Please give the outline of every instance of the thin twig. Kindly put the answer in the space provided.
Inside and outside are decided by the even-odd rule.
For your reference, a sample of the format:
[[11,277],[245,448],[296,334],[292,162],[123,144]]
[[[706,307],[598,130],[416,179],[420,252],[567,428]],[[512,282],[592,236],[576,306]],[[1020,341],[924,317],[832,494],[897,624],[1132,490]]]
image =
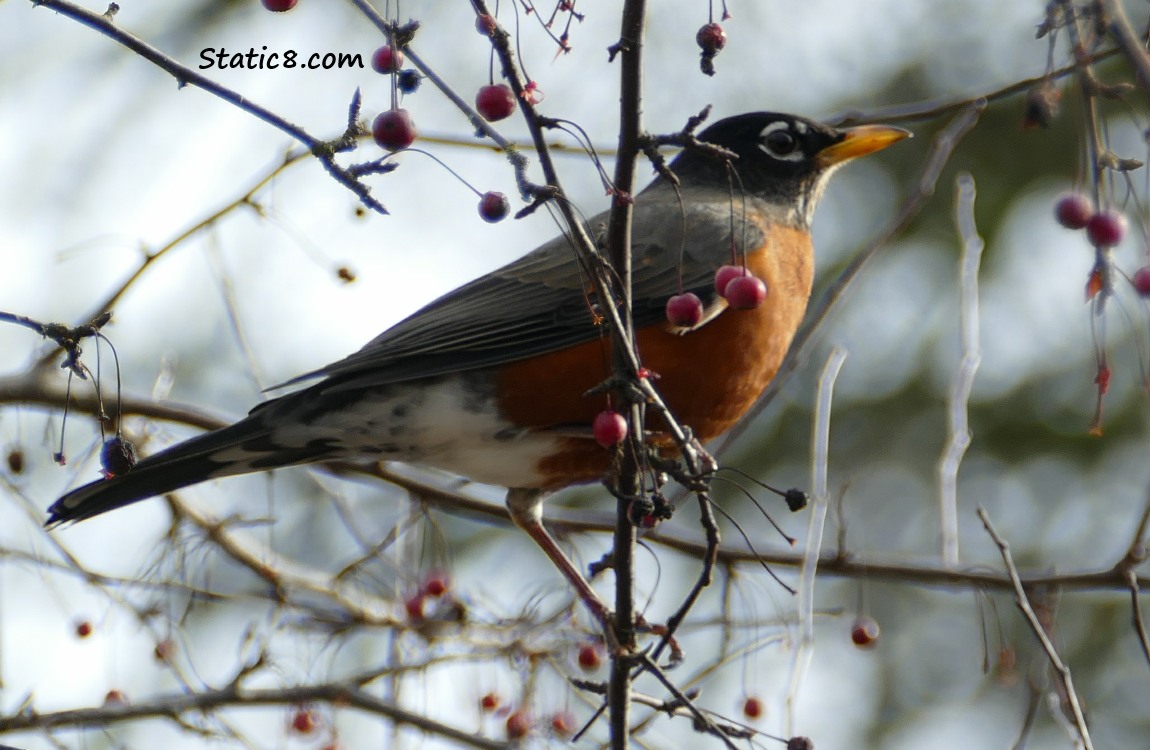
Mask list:
[[[638,362],[638,353],[628,338],[634,335],[632,311],[632,240],[633,199],[636,165],[640,149],[643,58],[642,54],[646,12],[646,0],[626,0],[621,11],[620,46],[620,112],[617,156],[613,178],[612,201],[606,234],[608,254],[614,276],[621,281],[621,323],[626,336],[612,339],[611,354],[613,374],[617,379],[636,378],[631,362]],[[615,573],[615,634],[623,648],[635,650],[634,558],[636,531],[629,514],[630,505],[643,491],[641,461],[646,412],[644,404],[635,400],[630,406],[628,418],[631,450],[624,450],[614,480],[617,497],[616,516],[612,553]],[[631,685],[634,663],[628,654],[623,658],[612,659],[608,695],[611,748],[625,750],[630,746]]]
[[1076,692],[1074,688],[1070,669],[1062,660],[1031,605],[1026,591],[1013,560],[1008,543],[995,529],[985,509],[979,506],[977,513],[987,532],[999,549],[1014,590],[1016,603],[1030,628],[1040,643],[1057,675],[1063,689],[1065,700],[1071,711],[1074,724],[1086,750],[1092,750],[1093,748],[1085,718]]
[[684,708],[693,719],[697,730],[703,731],[722,740],[723,744],[731,750],[737,750],[728,733],[718,727],[707,713],[698,708],[690,697],[685,693],[670,679],[649,654],[642,654],[637,658],[645,671],[653,675],[673,697],[675,706]]
[[111,319],[112,313],[107,311],[94,315],[88,323],[72,326],[59,323],[44,323],[23,315],[0,311],[0,321],[22,326],[31,329],[43,337],[50,339],[65,351],[66,355],[61,367],[69,370],[81,379],[88,379],[87,370],[81,360],[82,351],[80,343],[84,338],[101,337],[100,331]]
[[1097,6],[1104,11],[1109,30],[1133,68],[1138,81],[1144,92],[1150,94],[1150,57],[1144,44],[1132,27],[1125,10],[1123,3],[1118,0],[1101,0]]
[[[1021,80],[996,90],[976,96],[944,101],[911,102],[864,110],[856,109],[844,110],[825,119],[828,123],[838,126],[868,123],[904,123],[929,120],[961,112],[972,104],[980,101],[995,102],[1012,97],[1032,89],[1035,85],[1069,76],[1079,71],[1079,64],[1075,63],[1042,75]],[[1084,62],[1088,64],[1107,60],[1122,53],[1122,48],[1114,48],[1085,56]]]
[[[134,271],[106,297],[94,306],[89,314],[94,318],[100,311],[112,309],[135,283],[139,280],[150,267],[174,249],[192,237],[216,225],[222,218],[243,207],[251,207],[259,214],[260,209],[254,198],[257,193],[290,166],[299,163],[309,155],[308,151],[295,151],[286,155],[283,160],[265,174],[257,178],[254,183],[237,197],[216,209],[210,211],[190,226],[180,231],[153,251],[148,250]],[[55,352],[48,352],[34,367],[43,367]]]
[[704,531],[705,541],[700,555],[703,564],[699,575],[677,609],[667,620],[665,637],[651,654],[656,661],[665,648],[670,644],[673,637],[703,592],[712,582],[714,566],[718,557],[721,544],[720,531],[713,512],[713,504],[708,492],[696,492],[700,513],[700,525]]
[[365,206],[380,213],[387,213],[383,206],[370,194],[370,189],[350,172],[335,162],[334,155],[337,151],[354,149],[357,126],[349,121],[343,135],[334,141],[324,141],[311,135],[301,127],[289,122],[278,115],[177,61],[139,38],[115,25],[112,16],[93,12],[65,0],[32,0],[33,5],[50,8],[99,32],[172,75],[180,86],[191,85],[208,92],[251,114],[276,128],[303,144],[320,161],[331,176],[354,193]]
[[265,689],[241,689],[233,684],[220,689],[193,693],[177,693],[160,696],[150,701],[44,713],[29,711],[0,716],[0,732],[70,728],[105,727],[146,718],[165,718],[176,721],[185,713],[234,708],[292,705],[319,702],[330,702],[359,709],[365,712],[478,750],[499,750],[506,747],[505,743],[486,739],[470,729],[459,729],[430,719],[370,693],[351,682],[330,682],[321,684]]
[[[410,44],[405,44],[403,50],[406,60],[434,85],[461,112],[466,116],[476,132],[491,139],[506,155],[513,167],[520,192],[524,197],[536,197],[544,190],[527,179],[527,168],[530,162],[522,153],[520,147],[507,139],[475,110],[470,103],[461,96],[414,50]],[[357,9],[383,33],[390,35],[395,30],[395,22],[390,21],[376,10],[368,0],[350,0]],[[503,33],[501,29],[495,33]]]
[[1115,566],[1114,571],[1123,576],[1127,582],[1131,597],[1132,623],[1146,662],[1150,667],[1150,642],[1140,608],[1140,592],[1138,576],[1136,570],[1147,558],[1146,529],[1150,523],[1150,499],[1148,499],[1125,555]]

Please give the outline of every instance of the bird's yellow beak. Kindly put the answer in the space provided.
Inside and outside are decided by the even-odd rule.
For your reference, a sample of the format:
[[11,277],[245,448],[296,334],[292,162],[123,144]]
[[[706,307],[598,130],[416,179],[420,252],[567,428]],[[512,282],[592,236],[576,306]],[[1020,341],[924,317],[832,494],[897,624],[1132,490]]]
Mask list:
[[897,127],[881,125],[864,125],[840,130],[845,135],[842,140],[825,148],[817,154],[816,159],[823,168],[840,164],[849,160],[878,151],[904,139],[912,136],[912,132]]

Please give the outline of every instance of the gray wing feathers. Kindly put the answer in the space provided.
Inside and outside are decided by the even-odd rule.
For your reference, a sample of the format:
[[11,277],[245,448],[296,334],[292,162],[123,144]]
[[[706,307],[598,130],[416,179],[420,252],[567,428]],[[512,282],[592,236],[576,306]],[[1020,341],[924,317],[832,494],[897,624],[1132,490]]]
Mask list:
[[[441,297],[377,337],[353,355],[283,385],[319,376],[329,379],[319,386],[327,393],[368,387],[502,364],[580,344],[600,336],[586,297],[586,276],[568,239],[562,235],[514,262]],[[724,193],[719,201],[694,201],[684,210],[672,193],[665,189],[643,193],[636,205],[633,236],[634,323],[639,327],[663,321],[666,298],[679,291],[681,275],[683,290],[696,292],[707,305],[715,297],[712,284],[715,268],[731,259],[731,227],[736,225],[736,241],[754,248],[762,239],[758,228],[732,220],[731,207]],[[592,228],[607,220],[604,213],[587,222]]]

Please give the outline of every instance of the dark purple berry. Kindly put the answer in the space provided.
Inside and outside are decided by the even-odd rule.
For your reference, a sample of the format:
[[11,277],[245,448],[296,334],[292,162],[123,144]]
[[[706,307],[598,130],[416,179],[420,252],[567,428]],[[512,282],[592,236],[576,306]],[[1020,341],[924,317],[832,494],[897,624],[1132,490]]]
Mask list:
[[491,84],[482,87],[476,95],[476,109],[487,121],[494,122],[504,119],[513,114],[516,108],[515,96],[510,87],[504,84]]
[[104,474],[109,478],[120,476],[131,471],[137,462],[137,458],[133,444],[121,436],[117,435],[105,441],[102,447],[100,460]]
[[1136,271],[1132,278],[1132,284],[1137,293],[1144,297],[1150,297],[1150,266],[1143,266]]
[[714,288],[719,295],[725,296],[726,286],[736,277],[751,275],[745,266],[735,265],[724,265],[717,270],[715,275]]
[[1066,193],[1058,199],[1055,209],[1055,215],[1060,224],[1069,229],[1081,229],[1085,227],[1094,212],[1093,204],[1088,197],[1080,193]]
[[703,316],[703,306],[699,297],[692,293],[687,293],[671,296],[666,303],[665,314],[668,321],[675,326],[691,328],[699,324]]
[[372,132],[374,140],[382,147],[390,151],[398,151],[409,147],[415,140],[417,133],[415,126],[407,110],[400,108],[385,111],[377,116],[373,123]]
[[1088,239],[1093,245],[1101,247],[1113,247],[1121,243],[1127,230],[1127,219],[1123,214],[1113,209],[1106,209],[1091,216],[1086,225]]
[[727,284],[723,294],[732,308],[740,310],[750,310],[755,309],[762,305],[767,296],[767,287],[763,281],[754,276],[747,275],[734,278]]
[[708,23],[701,27],[696,34],[696,41],[702,52],[705,55],[713,56],[723,49],[727,40],[727,36],[721,25],[717,23]]
[[479,213],[483,220],[489,223],[496,223],[506,218],[510,211],[510,204],[506,196],[501,192],[490,191],[483,194],[479,203],[478,209]]

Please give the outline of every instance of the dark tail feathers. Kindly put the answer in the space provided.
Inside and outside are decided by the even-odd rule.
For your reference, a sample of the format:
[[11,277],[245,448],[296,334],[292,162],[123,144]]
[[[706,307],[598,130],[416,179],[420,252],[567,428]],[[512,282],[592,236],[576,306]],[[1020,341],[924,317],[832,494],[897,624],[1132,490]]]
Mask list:
[[[49,508],[48,526],[84,520],[144,499],[214,478],[268,469],[299,462],[299,452],[278,450],[271,444],[269,427],[261,416],[250,416],[236,424],[192,438],[142,460],[130,471],[119,476],[87,484],[64,495]],[[219,455],[231,448],[231,455]]]

